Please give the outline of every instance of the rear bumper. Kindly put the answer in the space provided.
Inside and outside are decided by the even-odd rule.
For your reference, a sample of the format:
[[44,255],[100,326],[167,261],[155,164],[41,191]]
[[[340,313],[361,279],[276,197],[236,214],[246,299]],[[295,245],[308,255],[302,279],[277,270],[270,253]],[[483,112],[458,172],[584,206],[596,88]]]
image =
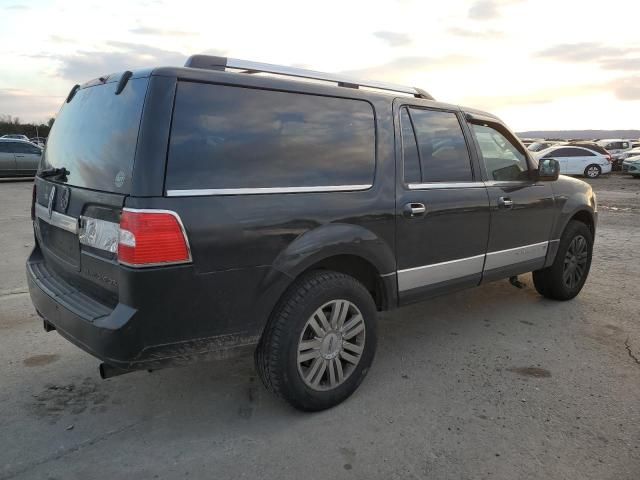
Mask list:
[[124,370],[154,369],[191,363],[196,360],[227,358],[252,351],[260,337],[241,335],[222,335],[201,337],[185,341],[153,342],[154,333],[167,319],[145,313],[120,302],[113,308],[103,305],[76,289],[48,269],[37,246],[27,260],[26,273],[31,300],[39,315],[56,329],[64,338],[105,363]]
[[34,250],[27,263],[26,273],[30,296],[38,314],[47,322],[54,326],[62,336],[77,346],[106,363],[125,369],[141,368],[135,366],[136,360],[143,348],[131,326],[136,310],[120,303],[113,309],[108,308],[83,294],[49,271],[39,253]]

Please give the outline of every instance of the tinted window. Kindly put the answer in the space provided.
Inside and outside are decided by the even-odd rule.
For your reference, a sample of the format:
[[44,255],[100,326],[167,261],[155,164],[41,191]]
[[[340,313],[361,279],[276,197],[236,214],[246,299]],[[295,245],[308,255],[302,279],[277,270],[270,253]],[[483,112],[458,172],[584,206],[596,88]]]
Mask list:
[[3,153],[11,153],[14,151],[13,150],[10,145],[11,145],[12,142],[0,142],[0,152]]
[[119,95],[115,95],[116,82],[80,89],[69,103],[64,103],[50,132],[43,161],[44,168],[54,167],[65,168],[70,172],[66,179],[68,184],[100,190],[128,193],[129,190],[141,115],[148,82],[148,78],[130,79],[124,89]]
[[489,180],[502,181],[525,180],[529,178],[528,167],[525,154],[518,149],[506,136],[496,129],[487,125],[482,125],[472,124],[472,128],[476,137],[487,171]]
[[170,141],[167,177],[167,189],[263,188],[353,185],[372,185],[375,167],[375,127],[372,106],[363,101],[226,86],[181,82],[178,88]]
[[418,142],[422,174],[422,182],[443,182],[472,181],[472,176],[470,159],[461,126],[455,113],[412,108],[410,110]]
[[39,155],[41,154],[41,150],[37,147],[26,143],[17,142],[13,142],[14,153],[18,153],[35,154]]
[[404,172],[404,179],[405,183],[421,183],[421,178],[420,163],[415,136],[407,108],[403,108],[401,111],[401,125],[402,145]]

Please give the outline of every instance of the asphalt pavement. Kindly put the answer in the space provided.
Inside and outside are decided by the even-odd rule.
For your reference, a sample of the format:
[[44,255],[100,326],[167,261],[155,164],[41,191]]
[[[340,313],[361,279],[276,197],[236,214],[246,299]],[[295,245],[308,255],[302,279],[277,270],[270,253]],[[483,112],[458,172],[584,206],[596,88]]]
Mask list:
[[581,295],[565,304],[543,299],[533,289],[530,274],[520,277],[527,287],[518,290],[504,280],[380,315],[378,355],[366,380],[350,399],[332,410],[313,414],[301,413],[265,392],[248,358],[131,374],[102,381],[97,374],[98,361],[61,338],[56,332],[45,333],[27,294],[23,263],[34,243],[29,216],[31,182],[0,181],[0,479],[237,479],[241,478],[294,479],[594,479],[637,480],[640,476],[640,180],[615,175],[591,181],[599,197],[600,219],[591,274]]

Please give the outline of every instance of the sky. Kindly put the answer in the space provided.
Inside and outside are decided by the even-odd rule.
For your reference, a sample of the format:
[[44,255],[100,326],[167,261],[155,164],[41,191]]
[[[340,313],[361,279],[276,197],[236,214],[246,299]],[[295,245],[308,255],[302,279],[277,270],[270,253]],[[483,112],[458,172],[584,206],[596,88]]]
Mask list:
[[0,0],[0,115],[13,115],[24,121],[45,121],[55,114],[72,86],[109,73],[154,66],[183,65],[189,54],[204,53],[307,68],[421,87],[442,101],[483,109],[498,115],[514,130],[591,129],[640,129],[640,1],[608,0],[605,4],[571,0],[448,0],[444,2],[401,0],[244,1],[78,0]]

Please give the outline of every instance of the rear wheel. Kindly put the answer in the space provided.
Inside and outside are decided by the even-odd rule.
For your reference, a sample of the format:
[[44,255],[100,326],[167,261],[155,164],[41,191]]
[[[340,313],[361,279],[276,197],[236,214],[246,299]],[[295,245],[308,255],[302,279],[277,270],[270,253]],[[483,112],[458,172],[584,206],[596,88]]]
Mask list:
[[536,290],[545,297],[558,300],[568,300],[574,298],[581,290],[587,278],[590,268],[592,258],[593,238],[590,229],[583,223],[572,219],[567,226],[562,236],[554,262],[550,267],[533,272],[533,279]]
[[376,344],[376,309],[374,301],[365,287],[352,277],[341,273],[329,271],[316,271],[305,275],[295,282],[281,300],[266,328],[255,355],[257,369],[263,382],[268,389],[285,399],[296,408],[307,411],[316,411],[333,407],[347,398],[355,391],[366,375],[374,357]]
[[596,178],[600,176],[601,174],[601,170],[600,166],[593,164],[588,166],[587,166],[584,172],[584,175],[589,178]]

